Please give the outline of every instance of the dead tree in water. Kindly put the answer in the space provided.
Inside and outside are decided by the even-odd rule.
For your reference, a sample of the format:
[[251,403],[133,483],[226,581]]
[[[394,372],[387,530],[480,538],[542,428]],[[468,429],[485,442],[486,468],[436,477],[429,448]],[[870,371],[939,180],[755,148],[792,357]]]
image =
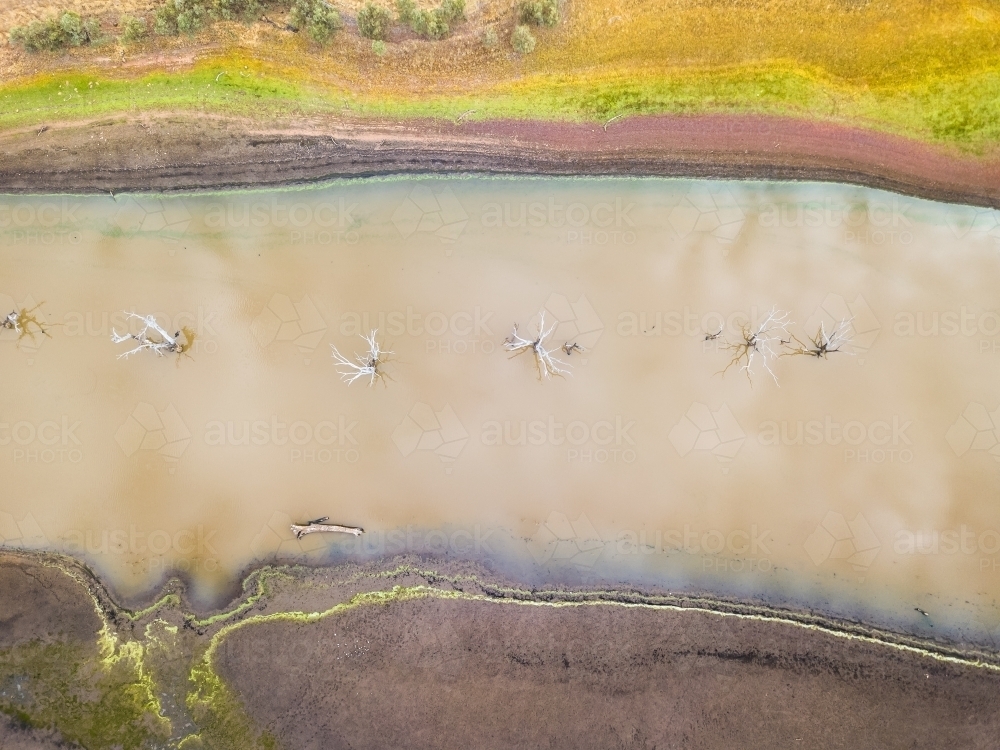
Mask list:
[[[755,325],[748,323],[741,327],[739,338],[734,341],[727,340],[720,348],[732,353],[732,358],[722,372],[723,376],[732,366],[738,366],[740,371],[745,372],[752,386],[752,375],[757,362],[777,382],[776,376],[769,364],[781,355],[781,349],[792,340],[786,328],[792,323],[788,320],[790,313],[772,308],[763,321]],[[717,338],[718,334],[708,334],[706,340]]]
[[[568,368],[568,364],[552,356],[555,350],[548,348],[546,341],[556,328],[558,323],[545,330],[545,314],[544,309],[540,315],[537,336],[533,339],[526,339],[519,335],[517,323],[513,327],[512,334],[503,342],[505,350],[516,356],[528,351],[532,352],[539,379],[570,374]],[[563,349],[569,355],[574,349],[582,349],[575,344],[566,344]]]
[[39,317],[38,312],[43,302],[30,309],[24,308],[16,308],[0,321],[0,329],[11,330],[18,334],[18,341],[26,337],[34,341],[36,334],[41,334],[47,337],[51,337],[48,331],[48,327]]
[[845,351],[844,348],[850,344],[853,332],[853,318],[841,320],[828,334],[824,322],[820,322],[820,328],[815,336],[809,338],[809,344],[804,343],[793,335],[792,337],[798,346],[788,348],[783,356],[790,356],[801,355],[827,359],[829,354],[841,352],[853,356],[853,352]]
[[348,359],[341,354],[335,345],[331,345],[332,355],[339,368],[338,372],[343,380],[350,385],[360,378],[369,377],[369,386],[373,385],[376,380],[380,380],[384,383],[386,376],[382,369],[386,361],[385,356],[394,352],[382,350],[380,345],[376,339],[377,328],[367,336],[361,336],[368,346],[367,352],[355,355],[355,363]]
[[[144,327],[137,333],[119,333],[113,328],[111,338],[114,344],[118,344],[130,340],[136,342],[136,346],[120,355],[119,359],[127,358],[131,355],[144,350],[150,350],[162,357],[168,354],[184,354],[189,350],[193,339],[191,332],[186,328],[171,335],[158,323],[153,315],[142,316],[132,312],[126,312],[127,320],[140,320]],[[180,341],[183,334],[185,341]]]

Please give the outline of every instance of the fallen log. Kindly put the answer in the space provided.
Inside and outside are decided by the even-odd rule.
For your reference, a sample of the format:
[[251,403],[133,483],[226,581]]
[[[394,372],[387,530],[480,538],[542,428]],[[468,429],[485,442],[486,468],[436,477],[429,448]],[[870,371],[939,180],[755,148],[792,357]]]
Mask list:
[[324,523],[328,520],[328,516],[303,525],[293,524],[289,527],[298,540],[308,534],[322,532],[327,532],[344,533],[358,536],[364,532],[364,529],[359,527],[353,527]]

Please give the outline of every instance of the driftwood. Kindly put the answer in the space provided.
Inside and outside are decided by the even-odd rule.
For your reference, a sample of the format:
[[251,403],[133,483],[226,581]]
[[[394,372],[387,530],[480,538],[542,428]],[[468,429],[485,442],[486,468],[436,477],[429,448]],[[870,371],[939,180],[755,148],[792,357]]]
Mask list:
[[364,532],[363,528],[329,524],[325,524],[329,517],[325,517],[306,523],[308,524],[302,525],[293,524],[289,527],[298,540],[308,534],[320,532],[329,532],[344,533],[359,536]]

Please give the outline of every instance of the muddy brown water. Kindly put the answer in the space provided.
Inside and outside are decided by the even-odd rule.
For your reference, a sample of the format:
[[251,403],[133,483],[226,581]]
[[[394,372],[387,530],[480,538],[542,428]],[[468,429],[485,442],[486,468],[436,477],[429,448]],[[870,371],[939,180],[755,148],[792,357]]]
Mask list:
[[[5,546],[61,549],[87,559],[123,597],[145,593],[173,569],[187,572],[199,596],[210,598],[256,559],[327,560],[333,554],[438,553],[519,560],[557,578],[560,571],[788,599],[837,611],[892,610],[915,628],[962,626],[987,642],[999,636],[1000,526],[995,484],[1000,466],[1000,214],[915,200],[864,189],[828,185],[642,180],[409,179],[344,183],[282,191],[168,196],[0,197],[0,307],[37,310],[50,336],[0,334],[0,535]],[[847,319],[851,342],[826,359],[787,355],[746,377],[724,346],[773,308],[788,313],[788,332],[803,342]],[[126,352],[110,335],[128,327],[123,311],[154,315],[168,331],[187,329],[194,341],[184,356]],[[533,335],[543,310],[552,347],[574,344],[566,377],[538,380],[530,353],[510,359],[502,344],[514,325]],[[365,349],[359,334],[375,329],[388,354],[385,383],[341,382],[330,346],[352,357]],[[295,540],[287,525],[322,517],[367,529],[361,540],[318,534]]]

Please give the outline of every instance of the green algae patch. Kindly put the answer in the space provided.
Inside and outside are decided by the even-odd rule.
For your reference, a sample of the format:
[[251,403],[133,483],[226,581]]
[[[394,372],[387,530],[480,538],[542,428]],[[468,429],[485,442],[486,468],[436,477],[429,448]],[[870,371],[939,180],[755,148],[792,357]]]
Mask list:
[[18,690],[5,690],[6,697],[0,700],[0,710],[26,725],[57,729],[64,739],[93,750],[119,748],[130,750],[147,747],[170,736],[170,722],[162,716],[150,679],[142,664],[142,648],[137,642],[104,657],[91,646],[69,643],[43,643],[36,641],[0,653],[0,684],[17,685]]
[[187,707],[201,731],[197,734],[189,735],[181,740],[180,746],[187,748],[209,747],[221,750],[276,750],[278,743],[269,733],[260,731],[246,712],[236,695],[208,665],[202,662],[193,669],[190,678],[195,690],[188,696]]

